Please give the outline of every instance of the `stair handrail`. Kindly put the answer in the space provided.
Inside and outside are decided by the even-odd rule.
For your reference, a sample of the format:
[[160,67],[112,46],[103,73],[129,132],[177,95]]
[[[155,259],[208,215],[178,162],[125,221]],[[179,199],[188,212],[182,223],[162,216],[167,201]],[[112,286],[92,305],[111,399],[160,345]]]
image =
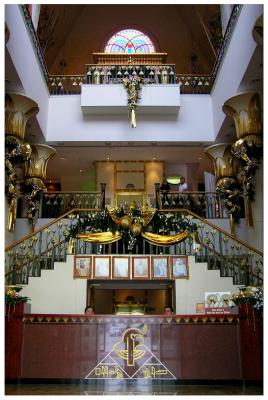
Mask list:
[[10,250],[14,247],[15,247],[24,241],[29,239],[29,238],[33,237],[37,234],[43,230],[56,223],[62,219],[78,211],[89,212],[99,212],[102,210],[100,209],[94,209],[90,208],[82,209],[78,208],[74,208],[56,218],[51,221],[47,223],[41,227],[35,230],[31,233],[25,236],[21,239],[13,243],[5,248],[5,252]]
[[195,219],[199,219],[200,220],[204,223],[219,231],[233,240],[237,241],[238,242],[242,245],[246,247],[250,250],[260,255],[261,256],[263,256],[263,252],[259,250],[240,239],[235,235],[233,235],[220,227],[210,222],[210,221],[199,216],[193,212],[187,209],[168,209],[164,208],[166,209],[160,209],[157,211],[162,212],[182,212],[180,213],[186,212],[192,215]]
[[[222,276],[233,276],[237,283],[234,284],[243,284],[243,282],[248,282],[252,285],[262,285],[263,279],[263,253],[259,250],[202,217],[187,209],[168,209],[159,209],[158,212],[165,214],[169,213],[182,215],[197,220],[197,229],[198,235],[182,243],[182,247],[178,247],[179,254],[191,255],[195,255],[199,261],[213,261],[212,269],[220,269]],[[22,282],[26,281],[28,276],[40,276],[40,268],[50,268],[52,267],[42,266],[44,261],[48,265],[57,261],[62,261],[68,253],[68,244],[66,239],[68,236],[68,230],[80,213],[96,213],[101,212],[101,209],[84,208],[74,208],[54,219],[33,232],[27,235],[18,241],[6,247],[6,252],[9,262],[5,276],[11,276],[12,281],[18,281],[13,277],[21,270]],[[78,254],[83,253],[88,254],[83,240],[78,239]],[[70,222],[59,222],[71,216],[73,215]],[[23,250],[28,247],[34,249],[26,254]],[[47,244],[52,242],[52,247],[48,249]],[[198,251],[196,245],[199,242],[200,246]],[[54,230],[53,226],[58,226],[58,230]],[[52,236],[48,239],[50,232],[52,232]],[[42,239],[44,231],[46,237]],[[47,246],[44,252],[43,245]],[[51,259],[51,249],[53,254]],[[47,257],[42,257],[47,253]],[[49,232],[45,232],[50,228]]]

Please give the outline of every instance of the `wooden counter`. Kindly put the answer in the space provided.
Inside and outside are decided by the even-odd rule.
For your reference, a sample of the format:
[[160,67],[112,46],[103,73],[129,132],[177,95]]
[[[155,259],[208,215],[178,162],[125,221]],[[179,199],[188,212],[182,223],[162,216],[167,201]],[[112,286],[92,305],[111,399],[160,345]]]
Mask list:
[[[115,316],[101,315],[89,317],[82,315],[45,315],[25,314],[22,321],[23,327],[23,335],[21,363],[20,373],[16,378],[39,379],[133,379],[137,378],[183,380],[240,380],[244,379],[241,358],[240,324],[238,315],[211,315],[175,316],[169,319],[162,316]],[[8,337],[7,342],[12,338]]]

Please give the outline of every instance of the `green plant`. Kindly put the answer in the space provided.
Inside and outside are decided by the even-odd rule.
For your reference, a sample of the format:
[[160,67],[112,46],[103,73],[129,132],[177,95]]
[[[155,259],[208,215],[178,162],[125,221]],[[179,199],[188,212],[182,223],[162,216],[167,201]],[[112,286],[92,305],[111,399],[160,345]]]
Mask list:
[[9,306],[14,306],[14,307],[18,304],[27,302],[29,299],[28,297],[19,295],[19,293],[18,292],[23,288],[14,286],[12,287],[11,288],[10,286],[6,288],[5,295],[5,304]]

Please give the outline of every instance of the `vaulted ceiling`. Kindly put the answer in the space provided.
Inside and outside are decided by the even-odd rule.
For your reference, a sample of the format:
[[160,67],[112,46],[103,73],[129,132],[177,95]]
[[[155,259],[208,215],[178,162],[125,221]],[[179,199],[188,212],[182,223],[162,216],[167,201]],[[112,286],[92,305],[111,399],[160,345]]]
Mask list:
[[103,52],[105,44],[114,33],[125,28],[136,28],[147,34],[152,40],[158,52],[168,53],[167,62],[176,64],[176,73],[185,74],[193,73],[204,74],[210,74],[214,65],[216,54],[221,38],[220,5],[156,5],[106,5],[56,5],[50,4],[41,6],[41,10],[38,28],[38,35],[47,65],[50,74],[83,74],[85,70],[85,64],[93,63],[92,52]]

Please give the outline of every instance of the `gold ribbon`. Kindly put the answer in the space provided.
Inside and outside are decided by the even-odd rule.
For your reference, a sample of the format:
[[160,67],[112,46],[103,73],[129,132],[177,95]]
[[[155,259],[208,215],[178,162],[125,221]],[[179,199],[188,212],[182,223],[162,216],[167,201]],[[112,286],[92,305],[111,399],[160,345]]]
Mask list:
[[12,232],[14,231],[16,223],[17,205],[17,197],[13,197],[11,200],[8,210],[8,223],[7,221],[8,229],[11,233]]
[[161,235],[155,234],[148,232],[144,232],[146,233],[142,233],[142,237],[150,243],[152,244],[164,246],[162,245],[169,245],[176,244],[185,239],[189,237],[192,234],[189,232],[184,232],[174,235]]
[[109,232],[90,233],[82,234],[78,234],[76,238],[81,239],[87,242],[94,243],[103,244],[107,244],[115,242],[121,239],[121,235],[118,233],[113,234],[112,232],[108,231]]
[[132,108],[131,111],[131,126],[132,128],[136,128],[136,117],[134,108]]
[[[141,216],[138,220],[144,227],[148,225],[151,221],[157,210],[156,208],[150,207],[142,207],[140,208]],[[120,209],[120,207],[113,207],[109,206],[107,209],[110,217],[111,217],[114,222],[118,225],[120,225],[120,219],[123,217],[118,217],[117,213],[119,213]],[[127,215],[133,218],[132,213],[130,208],[128,213],[127,211],[125,215],[126,216]]]

